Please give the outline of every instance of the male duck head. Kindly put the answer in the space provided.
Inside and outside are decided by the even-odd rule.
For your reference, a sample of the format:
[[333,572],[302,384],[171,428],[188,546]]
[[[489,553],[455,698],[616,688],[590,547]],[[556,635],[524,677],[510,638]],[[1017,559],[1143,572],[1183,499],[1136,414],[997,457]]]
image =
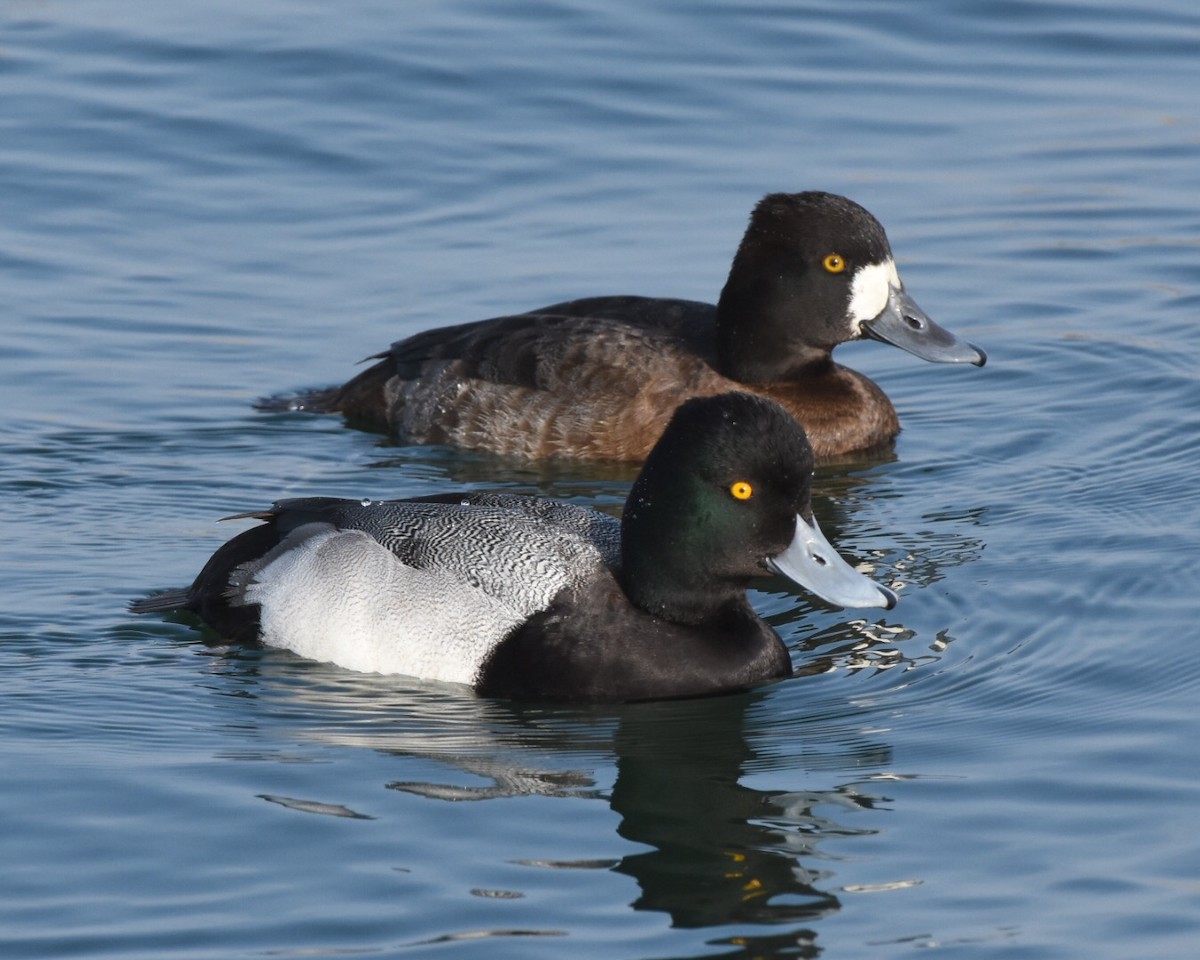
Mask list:
[[695,398],[682,404],[647,459],[629,495],[622,521],[622,587],[633,602],[648,612],[681,623],[705,621],[724,604],[743,601],[749,581],[772,573],[781,574],[833,604],[849,607],[893,607],[897,596],[850,566],[825,539],[810,508],[813,451],[801,426],[774,402],[754,394],[732,393],[715,397]]
[[903,288],[883,226],[864,207],[842,196],[815,191],[792,194],[769,194],[755,207],[718,305],[717,322],[718,351],[724,374],[745,383],[765,383],[796,375],[809,366],[829,363],[832,348],[847,340],[869,338],[894,345],[932,362],[985,364],[987,354],[933,322]]

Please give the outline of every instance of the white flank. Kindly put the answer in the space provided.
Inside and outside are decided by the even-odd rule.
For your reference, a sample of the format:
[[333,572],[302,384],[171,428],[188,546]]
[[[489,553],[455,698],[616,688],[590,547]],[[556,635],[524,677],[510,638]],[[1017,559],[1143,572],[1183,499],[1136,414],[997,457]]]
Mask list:
[[449,575],[410,568],[366,533],[330,530],[307,537],[262,568],[246,591],[246,602],[261,604],[261,641],[308,658],[363,672],[406,675],[449,682],[472,683],[492,646],[525,617],[476,588]]

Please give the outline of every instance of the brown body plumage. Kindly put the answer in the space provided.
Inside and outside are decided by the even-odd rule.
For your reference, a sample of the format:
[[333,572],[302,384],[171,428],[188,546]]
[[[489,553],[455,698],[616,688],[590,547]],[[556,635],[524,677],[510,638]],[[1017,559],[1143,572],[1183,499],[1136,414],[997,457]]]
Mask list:
[[[465,359],[429,359],[415,378],[399,376],[391,353],[341,387],[310,396],[308,408],[341,413],[355,426],[393,434],[410,443],[450,445],[528,459],[556,458],[641,461],[654,445],[675,408],[689,397],[715,395],[742,388],[774,399],[806,427],[818,460],[888,444],[900,430],[894,406],[870,378],[832,362],[800,379],[742,385],[716,372],[708,361],[676,342],[621,329],[569,340],[548,361],[534,355],[531,381],[518,384],[483,376]],[[502,343],[494,360],[507,362]],[[514,365],[529,362],[524,355],[510,358]],[[529,345],[513,345],[517,354]]]

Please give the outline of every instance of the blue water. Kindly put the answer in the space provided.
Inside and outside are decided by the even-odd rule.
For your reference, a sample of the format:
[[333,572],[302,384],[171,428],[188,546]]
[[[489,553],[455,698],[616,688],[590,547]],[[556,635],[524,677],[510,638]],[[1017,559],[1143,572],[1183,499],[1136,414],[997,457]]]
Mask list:
[[[1200,947],[1200,668],[1195,629],[1200,530],[1200,17],[1193,0],[734,4],[577,0],[136,4],[126,0],[12,0],[0,9],[0,527],[0,956],[105,958],[358,956],[530,958],[834,957],[1193,958]],[[605,292],[715,298],[754,200],[770,190],[829,189],[860,200],[886,224],[910,292],[933,318],[990,351],[984,370],[935,367],[875,343],[843,346],[839,359],[874,376],[895,400],[905,427],[894,455],[819,470],[817,512],[830,538],[902,592],[898,608],[868,621],[767,584],[752,599],[789,642],[800,676],[741,696],[585,710],[483,701],[455,688],[353,674],[277,652],[207,649],[188,625],[126,615],[128,598],[186,582],[236,526],[214,520],[289,495],[405,496],[467,485],[545,492],[611,508],[623,501],[629,469],[531,464],[388,444],[329,419],[255,414],[255,397],[346,379],[359,359],[419,329]]]

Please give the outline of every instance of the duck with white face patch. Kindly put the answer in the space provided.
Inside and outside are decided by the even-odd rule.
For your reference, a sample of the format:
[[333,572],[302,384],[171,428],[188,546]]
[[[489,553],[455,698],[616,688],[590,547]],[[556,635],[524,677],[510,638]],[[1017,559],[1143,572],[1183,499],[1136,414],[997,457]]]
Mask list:
[[265,402],[262,408],[342,413],[352,425],[391,433],[407,442],[451,445],[525,458],[643,460],[660,435],[671,411],[688,398],[744,389],[776,400],[805,426],[818,461],[888,445],[900,431],[898,416],[884,392],[868,378],[833,361],[832,350],[846,341],[870,338],[890,343],[928,361],[984,365],[985,353],[933,323],[903,289],[883,226],[859,204],[832,193],[769,194],[755,207],[717,304],[637,296],[601,296],[554,304],[522,314],[433,329],[394,343],[370,368],[341,387]]

